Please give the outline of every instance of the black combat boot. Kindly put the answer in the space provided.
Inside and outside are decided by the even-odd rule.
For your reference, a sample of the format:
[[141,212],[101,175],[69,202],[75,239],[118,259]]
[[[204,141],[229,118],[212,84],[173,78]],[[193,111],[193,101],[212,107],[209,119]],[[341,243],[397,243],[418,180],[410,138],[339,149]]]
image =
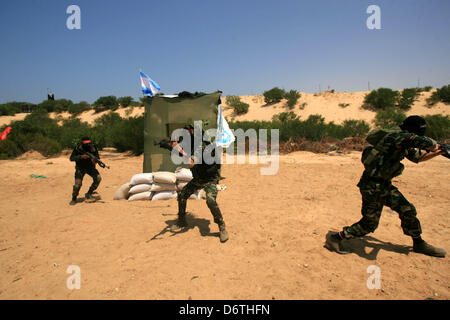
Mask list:
[[96,199],[91,195],[93,194],[89,192],[85,194],[85,200],[88,200],[92,201]]
[[429,244],[422,240],[423,241],[414,241],[413,247],[413,251],[417,253],[421,253],[427,255],[437,257],[441,257],[441,258],[445,257],[446,253],[446,251],[445,250],[441,248],[437,248]]
[[220,240],[222,243],[226,242],[229,238],[228,233],[227,233],[225,224],[222,220],[222,222],[218,223],[220,234],[219,233]]
[[330,230],[326,236],[326,241],[324,247],[330,250],[331,251],[335,251],[340,254],[347,254],[351,252],[346,250],[345,250],[342,245],[342,240],[344,240],[344,239],[339,232],[331,232]]
[[73,206],[74,205],[76,204],[76,197],[73,197],[70,203],[69,204]]

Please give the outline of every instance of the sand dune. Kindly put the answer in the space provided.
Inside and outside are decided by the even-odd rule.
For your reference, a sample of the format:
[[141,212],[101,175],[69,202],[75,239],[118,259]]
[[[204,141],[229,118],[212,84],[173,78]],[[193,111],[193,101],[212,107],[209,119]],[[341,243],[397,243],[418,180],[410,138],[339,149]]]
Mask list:
[[[247,114],[235,116],[232,109],[226,103],[226,97],[222,97],[222,101],[224,108],[224,114],[227,120],[244,121],[261,120],[270,121],[274,115],[282,112],[293,111],[304,120],[313,114],[319,114],[323,116],[326,122],[342,123],[342,121],[349,119],[364,120],[371,123],[377,113],[360,108],[368,91],[363,92],[323,92],[319,94],[301,93],[301,97],[294,108],[290,110],[287,106],[285,101],[275,104],[267,106],[262,95],[245,96],[241,96],[242,101],[249,104],[249,110]],[[423,92],[419,97],[407,114],[427,115],[435,114],[450,115],[450,107],[444,103],[440,102],[430,108],[426,103],[426,99],[431,96],[432,92]],[[115,111],[122,117],[131,117],[143,115],[144,111],[144,107],[120,108]],[[83,113],[78,116],[82,121],[93,124],[95,120],[110,111],[96,113],[92,110]],[[0,125],[8,124],[14,120],[22,120],[27,114],[17,114],[14,116],[0,116]],[[71,115],[67,112],[57,114],[55,113],[49,113],[52,118],[68,119]],[[346,107],[342,107],[338,104],[350,104]]]

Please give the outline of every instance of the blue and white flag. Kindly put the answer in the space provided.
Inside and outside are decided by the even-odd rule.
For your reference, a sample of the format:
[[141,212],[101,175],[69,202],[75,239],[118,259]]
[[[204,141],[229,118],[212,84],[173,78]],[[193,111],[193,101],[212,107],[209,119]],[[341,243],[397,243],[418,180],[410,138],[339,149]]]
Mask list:
[[227,148],[235,141],[235,137],[233,133],[230,129],[228,124],[225,119],[222,112],[222,106],[218,104],[218,108],[217,127],[216,139],[215,141],[217,146],[225,148]]
[[157,93],[161,90],[160,89],[159,85],[148,76],[144,73],[141,70],[140,75],[140,77],[142,90],[144,95],[152,97]]

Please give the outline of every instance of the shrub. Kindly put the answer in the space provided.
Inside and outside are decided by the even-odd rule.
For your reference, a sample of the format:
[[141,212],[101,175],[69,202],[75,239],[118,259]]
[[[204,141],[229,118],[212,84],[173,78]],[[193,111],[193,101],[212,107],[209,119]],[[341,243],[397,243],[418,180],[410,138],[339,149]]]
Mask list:
[[73,103],[71,100],[67,99],[57,99],[59,100],[54,100],[55,104],[54,107],[54,111],[59,113],[60,112],[68,111],[71,105],[73,105]]
[[97,99],[94,103],[94,109],[96,113],[107,110],[113,109],[117,109],[118,105],[117,99],[115,96],[111,95],[112,96],[103,96]]
[[233,107],[234,107],[234,111],[236,115],[241,115],[247,113],[249,108],[249,104],[242,102],[238,102],[240,103],[236,103]]
[[444,86],[439,89],[437,89],[436,93],[440,100],[446,103],[450,103],[450,85],[446,85],[448,86]]
[[343,108],[345,108],[349,106],[351,104],[347,103],[340,103],[339,106]]
[[25,103],[17,102],[7,102],[9,103],[1,104],[0,105],[0,116],[6,115],[11,116],[15,115],[15,114],[20,112],[21,110],[20,106]]
[[397,105],[399,108],[406,111],[409,110],[417,99],[416,99],[419,94],[419,91],[415,88],[407,88],[402,91],[401,95],[399,95]]
[[301,96],[301,94],[295,90],[290,90],[289,92],[285,93],[284,97],[287,99],[287,104],[290,109],[293,109],[296,104],[298,100]]
[[144,150],[144,116],[138,117],[132,117],[127,119],[123,119],[114,126],[111,132],[112,146],[116,148],[120,152],[130,150],[136,155],[142,154]]
[[133,98],[130,96],[125,96],[117,99],[118,104],[120,104],[120,106],[124,108],[130,106],[133,101]]
[[300,110],[304,110],[307,105],[307,103],[305,102],[301,104],[299,108]]
[[275,87],[263,93],[265,103],[268,104],[276,103],[281,101],[284,97],[285,96],[285,92],[284,90],[277,87]]
[[90,105],[86,102],[85,101],[81,101],[80,103],[73,104],[69,106],[68,111],[70,114],[77,115],[81,113],[90,109],[91,108]]
[[450,116],[434,115],[428,115],[424,117],[427,124],[426,135],[434,139],[439,140],[450,139]]
[[37,105],[38,109],[43,109],[47,111],[48,112],[54,112],[57,102],[54,100],[44,100],[39,104]]
[[241,115],[247,113],[249,108],[249,104],[245,103],[241,101],[239,96],[227,96],[226,101],[226,103],[234,109],[235,116],[236,115]]
[[365,137],[370,130],[370,126],[366,121],[362,120],[345,120],[342,125],[343,127],[343,131],[344,137]]
[[397,110],[393,107],[392,107],[385,110],[381,110],[377,112],[375,119],[373,121],[374,125],[379,128],[392,129],[396,129],[404,120],[407,116],[406,115],[403,111],[399,110]]
[[276,121],[278,122],[285,123],[288,121],[290,121],[298,119],[298,117],[294,112],[290,111],[291,112],[284,112],[277,114],[272,117],[272,121]]
[[374,90],[370,92],[370,93],[366,95],[362,106],[364,109],[368,109],[373,111],[384,110],[389,108],[393,108],[395,106],[399,96],[399,92],[388,88],[379,88],[378,90]]
[[435,93],[434,91],[430,97],[426,99],[427,104],[429,105],[427,106],[432,106],[439,102],[440,100],[440,99],[439,95],[437,91],[435,91]]

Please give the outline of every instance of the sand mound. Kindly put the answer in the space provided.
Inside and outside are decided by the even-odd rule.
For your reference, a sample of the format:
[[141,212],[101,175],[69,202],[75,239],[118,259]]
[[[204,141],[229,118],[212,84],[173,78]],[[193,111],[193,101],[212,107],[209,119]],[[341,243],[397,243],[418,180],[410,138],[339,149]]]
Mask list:
[[28,151],[16,158],[19,160],[43,160],[47,158],[40,153],[40,152],[33,150],[29,150],[31,151]]

